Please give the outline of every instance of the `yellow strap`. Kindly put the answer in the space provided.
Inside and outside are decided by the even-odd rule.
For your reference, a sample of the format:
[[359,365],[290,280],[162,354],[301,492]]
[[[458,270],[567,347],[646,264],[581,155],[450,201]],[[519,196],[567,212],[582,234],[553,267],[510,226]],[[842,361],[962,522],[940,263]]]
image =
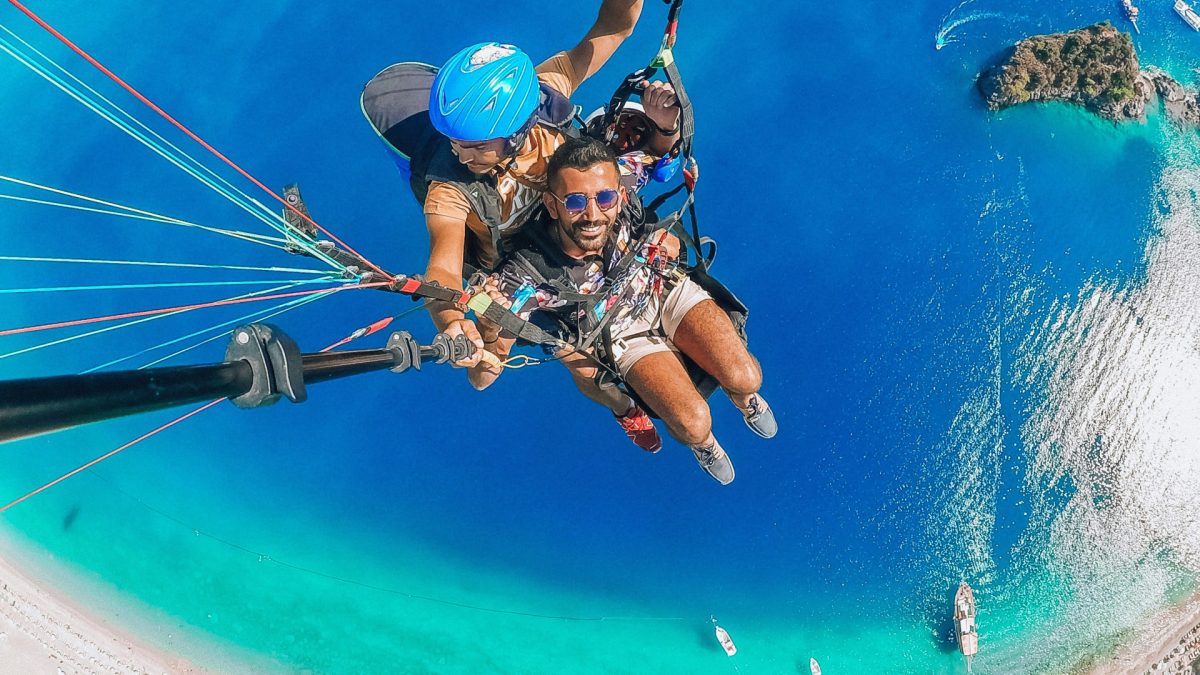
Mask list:
[[486,293],[481,292],[472,296],[467,305],[470,309],[474,310],[477,314],[483,314],[491,306],[493,301],[491,299]]
[[673,63],[674,61],[673,53],[670,47],[665,45],[651,62],[650,66],[657,68],[662,68]]

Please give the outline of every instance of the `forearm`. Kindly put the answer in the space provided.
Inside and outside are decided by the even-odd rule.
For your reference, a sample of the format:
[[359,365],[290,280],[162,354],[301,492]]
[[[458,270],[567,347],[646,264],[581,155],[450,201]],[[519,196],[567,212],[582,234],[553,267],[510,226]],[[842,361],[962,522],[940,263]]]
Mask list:
[[664,134],[655,130],[648,146],[650,154],[661,157],[669,153],[674,147],[680,136],[678,125],[676,122],[676,127],[673,134]]
[[567,52],[573,71],[573,86],[576,87],[597,72],[608,60],[623,41],[632,34],[642,10],[642,0],[603,0],[596,21],[580,43]]
[[639,19],[643,4],[643,0],[604,0],[601,5],[596,22],[591,33],[595,35],[618,35],[625,38],[631,35]]
[[[450,323],[465,318],[465,311],[455,303],[438,300],[432,300],[425,305],[438,332],[444,331]],[[450,288],[462,288],[461,270],[457,273],[444,267],[436,266],[429,266],[426,271],[425,277],[426,281],[433,281]]]

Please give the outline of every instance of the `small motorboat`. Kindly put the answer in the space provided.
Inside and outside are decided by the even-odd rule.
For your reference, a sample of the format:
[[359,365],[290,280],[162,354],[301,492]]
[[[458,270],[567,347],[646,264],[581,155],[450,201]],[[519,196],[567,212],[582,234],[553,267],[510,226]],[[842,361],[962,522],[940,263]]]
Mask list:
[[726,630],[718,624],[715,616],[711,616],[710,619],[714,626],[716,638],[728,655],[732,656],[736,654],[737,648]]
[[821,667],[815,658],[810,658],[810,667],[811,675],[822,675]]

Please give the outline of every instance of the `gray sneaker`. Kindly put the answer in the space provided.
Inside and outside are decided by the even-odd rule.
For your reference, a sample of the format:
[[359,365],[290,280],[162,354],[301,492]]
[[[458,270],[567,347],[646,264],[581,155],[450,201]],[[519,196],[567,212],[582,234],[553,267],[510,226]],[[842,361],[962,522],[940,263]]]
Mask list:
[[733,466],[727,455],[719,443],[715,441],[708,447],[695,447],[691,448],[701,467],[713,478],[723,485],[727,485],[734,480],[735,474]]
[[758,394],[753,394],[750,399],[748,408],[742,410],[746,424],[751,430],[762,438],[769,439],[777,434],[777,424],[773,412],[765,400]]

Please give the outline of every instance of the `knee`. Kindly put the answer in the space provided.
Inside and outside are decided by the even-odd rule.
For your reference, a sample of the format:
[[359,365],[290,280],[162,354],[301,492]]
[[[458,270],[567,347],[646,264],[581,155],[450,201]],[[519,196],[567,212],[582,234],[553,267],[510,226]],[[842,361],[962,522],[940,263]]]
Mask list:
[[762,384],[762,372],[757,362],[752,358],[745,362],[727,370],[720,379],[722,387],[728,392],[742,394],[750,394],[758,391]]
[[696,446],[705,443],[711,433],[712,425],[711,414],[706,401],[700,400],[693,404],[672,410],[673,419],[669,420],[668,424],[677,440],[688,446]]

